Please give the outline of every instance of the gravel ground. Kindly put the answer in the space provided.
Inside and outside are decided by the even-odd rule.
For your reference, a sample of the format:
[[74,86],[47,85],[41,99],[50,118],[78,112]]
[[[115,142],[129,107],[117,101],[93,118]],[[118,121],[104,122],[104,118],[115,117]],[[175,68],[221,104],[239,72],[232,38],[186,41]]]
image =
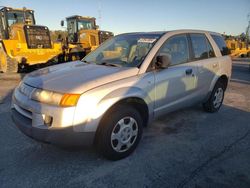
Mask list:
[[221,187],[250,188],[250,73],[248,69],[249,62],[241,62],[235,61],[233,67],[233,76],[225,96],[224,104],[219,112],[214,114],[205,113],[200,106],[184,109],[167,115],[152,123],[149,127],[145,129],[143,139],[134,153],[127,158],[116,162],[109,161],[99,156],[93,148],[80,148],[64,149],[53,146],[36,142],[20,133],[12,122],[10,115],[10,100],[13,89],[24,75],[17,74],[7,75],[0,74],[0,187],[97,187],[180,187]]

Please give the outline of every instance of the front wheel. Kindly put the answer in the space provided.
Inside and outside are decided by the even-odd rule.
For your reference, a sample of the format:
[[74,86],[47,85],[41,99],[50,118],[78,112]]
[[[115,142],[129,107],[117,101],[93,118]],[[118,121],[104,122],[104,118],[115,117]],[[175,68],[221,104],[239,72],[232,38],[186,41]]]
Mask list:
[[74,48],[70,50],[69,59],[69,61],[74,61],[81,60],[86,56],[86,52],[81,48]]
[[223,83],[219,81],[218,81],[215,86],[212,92],[210,97],[209,97],[208,101],[206,101],[203,105],[203,107],[205,111],[213,113],[213,112],[217,112],[220,108],[222,105],[224,97],[225,88]]
[[104,119],[100,125],[99,129],[97,133],[97,147],[99,151],[102,155],[108,159],[113,160],[118,160],[126,157],[134,151],[138,144],[141,138],[143,129],[142,126],[142,119],[138,111],[130,106],[124,105],[119,105],[109,112],[104,118]]
[[18,62],[14,59],[10,58],[5,52],[0,52],[0,71],[4,73],[17,73],[18,71]]

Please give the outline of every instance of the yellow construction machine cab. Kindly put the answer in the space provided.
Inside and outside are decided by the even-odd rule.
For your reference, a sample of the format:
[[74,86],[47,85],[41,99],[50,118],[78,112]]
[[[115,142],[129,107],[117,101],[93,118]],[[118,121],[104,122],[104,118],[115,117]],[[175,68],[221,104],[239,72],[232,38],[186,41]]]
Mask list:
[[100,31],[98,26],[96,24],[96,18],[92,17],[86,17],[75,15],[66,18],[67,23],[68,39],[68,43],[71,44],[76,45],[79,51],[81,49],[85,51],[85,55],[96,48],[104,41],[109,38],[113,36],[113,33],[111,32],[104,31]]
[[26,8],[20,9],[16,9],[8,7],[4,7],[0,9],[0,67],[0,71],[5,72],[16,72],[22,68],[32,65],[42,64],[46,63],[55,57],[62,53],[61,43],[53,43],[51,42],[49,29],[45,26],[41,26],[35,25],[34,11]]
[[1,16],[0,23],[0,39],[10,39],[12,38],[11,34],[11,29],[17,25],[25,25],[23,24],[31,25],[35,25],[34,11],[33,10],[23,9],[15,9],[7,7],[3,7],[0,11]]

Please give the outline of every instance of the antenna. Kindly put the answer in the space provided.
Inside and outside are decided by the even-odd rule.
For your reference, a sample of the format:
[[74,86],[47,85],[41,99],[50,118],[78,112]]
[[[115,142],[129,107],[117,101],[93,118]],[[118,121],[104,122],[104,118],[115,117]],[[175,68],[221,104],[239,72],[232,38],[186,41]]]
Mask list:
[[102,19],[101,10],[101,0],[99,0],[98,3],[98,16],[99,24],[99,28],[101,28]]

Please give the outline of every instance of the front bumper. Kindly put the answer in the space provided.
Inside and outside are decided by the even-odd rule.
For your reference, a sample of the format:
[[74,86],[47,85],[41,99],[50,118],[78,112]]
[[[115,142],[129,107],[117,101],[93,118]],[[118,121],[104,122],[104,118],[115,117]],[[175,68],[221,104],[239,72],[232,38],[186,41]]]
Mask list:
[[[26,135],[36,140],[48,143],[50,143],[62,146],[88,146],[92,145],[94,140],[95,134],[95,132],[74,132],[73,130],[73,126],[68,127],[64,128],[45,128],[33,127],[32,124],[32,120],[26,117],[21,114],[14,108],[11,110],[12,114],[12,118],[17,127]],[[44,125],[40,126],[44,127]]]

